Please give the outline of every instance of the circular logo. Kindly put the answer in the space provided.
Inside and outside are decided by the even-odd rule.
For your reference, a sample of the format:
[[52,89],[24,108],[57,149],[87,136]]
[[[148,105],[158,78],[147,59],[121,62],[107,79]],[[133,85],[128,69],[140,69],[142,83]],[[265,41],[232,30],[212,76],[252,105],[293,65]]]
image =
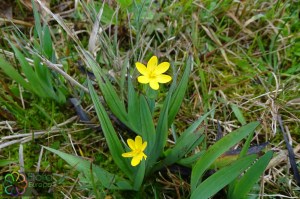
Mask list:
[[4,187],[4,191],[7,195],[14,196],[19,196],[25,193],[28,183],[24,174],[21,174],[17,172],[11,172],[13,173],[6,174],[4,178],[3,187]]

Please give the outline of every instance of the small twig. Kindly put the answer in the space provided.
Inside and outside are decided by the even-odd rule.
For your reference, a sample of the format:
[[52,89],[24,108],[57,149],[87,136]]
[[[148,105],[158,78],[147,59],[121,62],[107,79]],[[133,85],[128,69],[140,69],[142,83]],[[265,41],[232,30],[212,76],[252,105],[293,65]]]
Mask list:
[[[11,145],[18,143],[25,143],[32,140],[32,139],[36,139],[44,135],[45,134],[47,134],[52,133],[50,134],[61,132],[61,129],[58,127],[60,127],[72,122],[72,121],[76,120],[77,116],[75,116],[71,118],[64,122],[52,127],[49,131],[42,131],[31,133],[21,134],[6,136],[1,138],[0,141],[0,149],[4,148]],[[21,138],[19,139],[18,139],[2,143],[1,142],[5,140],[14,139],[16,138]]]
[[62,130],[60,129],[56,129],[54,130],[46,131],[42,131],[31,133],[19,134],[8,136],[2,137],[1,140],[5,140],[17,138],[29,137],[33,137],[31,136],[35,137],[39,135],[42,135],[48,133],[52,133],[59,132]]
[[24,165],[24,157],[23,150],[23,146],[24,145],[20,144],[19,149],[19,158],[20,172],[23,173],[24,173],[25,170],[23,169],[25,168]]
[[79,177],[77,177],[75,181],[68,191],[67,194],[70,195],[71,195],[72,192],[75,187],[75,186],[78,182],[79,181]]
[[10,23],[22,25],[31,27],[34,25],[31,23],[25,22],[20,20],[12,19],[0,18],[0,22],[9,22]]
[[5,142],[7,143],[0,144],[0,149],[4,148],[11,145],[21,142],[20,140],[12,140],[14,141]]
[[72,137],[70,133],[68,133],[68,137],[71,145],[76,155],[77,157],[78,155],[73,142],[72,139]]
[[36,169],[36,172],[39,172],[42,159],[43,153],[43,151],[44,147],[41,147],[41,151],[40,152],[38,161]]

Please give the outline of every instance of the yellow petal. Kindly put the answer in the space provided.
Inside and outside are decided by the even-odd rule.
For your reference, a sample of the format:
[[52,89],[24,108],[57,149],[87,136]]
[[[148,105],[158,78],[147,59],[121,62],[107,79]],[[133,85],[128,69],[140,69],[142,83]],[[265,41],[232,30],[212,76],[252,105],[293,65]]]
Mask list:
[[135,155],[136,154],[132,152],[128,152],[126,153],[122,153],[122,157],[134,157]]
[[153,71],[157,65],[158,61],[157,57],[156,56],[152,56],[149,61],[148,60],[147,67],[148,71]]
[[140,162],[141,160],[139,156],[136,156],[132,158],[131,163],[132,166],[137,166]]
[[144,151],[147,146],[147,142],[144,142],[142,146],[141,147],[141,151]]
[[128,146],[133,150],[137,149],[135,148],[135,144],[134,140],[130,139],[127,139]]
[[139,62],[136,62],[135,64],[138,71],[143,75],[147,75],[148,74],[147,69],[145,65]]
[[146,84],[150,82],[150,79],[146,76],[139,76],[138,78],[138,82],[143,83],[141,84]]
[[137,149],[141,149],[142,145],[142,137],[140,136],[136,136],[135,141],[135,148]]
[[172,77],[168,75],[158,75],[156,78],[156,79],[158,82],[159,83],[166,83],[172,80]]
[[140,154],[139,152],[138,156],[137,154],[138,158],[140,158],[140,160],[144,159],[142,158],[146,156],[147,157],[142,151]]
[[165,72],[169,69],[170,65],[170,63],[168,62],[163,62],[157,66],[154,71],[155,74],[158,75],[159,75]]
[[143,153],[142,154],[143,158],[146,160],[147,159],[147,155]]
[[142,152],[137,155],[135,157],[141,161],[142,161],[143,157],[146,161],[147,156]]
[[158,90],[159,88],[159,86],[158,82],[154,80],[155,81],[150,81],[150,87],[154,90]]

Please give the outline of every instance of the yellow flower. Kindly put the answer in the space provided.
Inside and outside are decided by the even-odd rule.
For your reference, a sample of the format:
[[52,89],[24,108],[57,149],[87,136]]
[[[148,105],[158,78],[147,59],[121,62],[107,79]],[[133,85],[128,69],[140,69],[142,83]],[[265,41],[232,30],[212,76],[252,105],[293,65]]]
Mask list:
[[147,145],[147,142],[142,143],[142,137],[140,136],[136,136],[135,141],[131,139],[128,139],[127,141],[128,145],[132,151],[131,152],[123,153],[122,156],[125,157],[132,157],[131,164],[132,166],[136,166],[140,163],[143,158],[146,160],[147,156],[145,155],[143,151],[144,151]]
[[147,84],[149,83],[151,88],[155,90],[158,90],[159,88],[159,84],[157,83],[166,83],[172,80],[171,76],[162,74],[165,72],[169,69],[170,65],[170,63],[166,62],[162,62],[162,63],[158,65],[158,60],[156,56],[152,56],[148,62],[147,65],[147,67],[143,64],[139,62],[137,62],[135,63],[137,70],[143,75],[138,77],[138,82],[142,83],[143,84]]

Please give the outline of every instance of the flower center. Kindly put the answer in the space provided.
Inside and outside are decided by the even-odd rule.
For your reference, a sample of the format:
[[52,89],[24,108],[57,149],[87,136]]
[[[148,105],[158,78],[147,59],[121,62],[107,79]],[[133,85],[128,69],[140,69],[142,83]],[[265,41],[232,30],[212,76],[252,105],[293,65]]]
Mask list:
[[140,152],[141,154],[141,149],[135,149],[135,151],[134,151],[137,156]]
[[152,71],[149,75],[149,79],[154,80],[156,77],[155,73],[153,72]]

